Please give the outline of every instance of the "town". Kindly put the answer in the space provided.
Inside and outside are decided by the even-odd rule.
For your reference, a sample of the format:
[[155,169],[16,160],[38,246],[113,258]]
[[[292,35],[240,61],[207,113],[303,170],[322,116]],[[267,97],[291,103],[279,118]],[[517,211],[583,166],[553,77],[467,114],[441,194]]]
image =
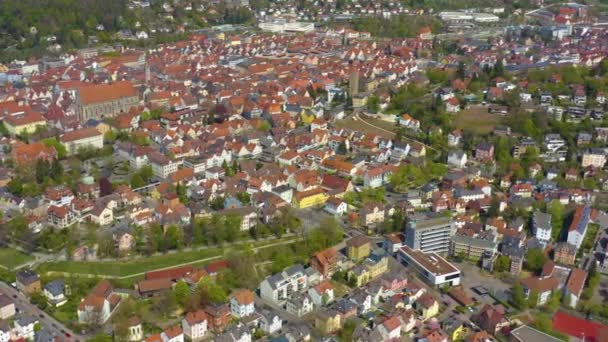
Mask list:
[[19,46],[26,59],[8,47],[0,55],[0,85],[0,341],[120,341],[173,342],[194,341],[468,341],[608,341],[608,116],[608,5],[534,1],[520,6],[498,2],[479,8],[405,2],[177,1],[123,1],[125,15],[145,16],[118,29],[93,19],[86,22],[87,44],[73,39],[75,34],[51,36],[47,28],[29,27],[33,48]]

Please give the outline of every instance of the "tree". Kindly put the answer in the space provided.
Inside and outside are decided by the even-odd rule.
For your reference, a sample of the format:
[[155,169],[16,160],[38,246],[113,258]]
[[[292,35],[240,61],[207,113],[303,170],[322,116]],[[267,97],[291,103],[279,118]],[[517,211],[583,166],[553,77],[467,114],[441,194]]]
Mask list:
[[520,283],[518,281],[512,288],[511,299],[513,303],[514,306],[520,310],[523,310],[527,308],[527,303],[525,295],[524,290]]
[[558,200],[552,200],[547,207],[547,211],[551,216],[552,234],[552,238],[555,242],[560,238],[561,232],[563,228],[565,216],[565,208],[563,204]]
[[380,110],[380,100],[379,96],[375,95],[373,95],[369,97],[367,101],[366,106],[369,111],[373,113],[378,113]]
[[66,158],[67,154],[67,150],[65,146],[59,142],[56,138],[52,137],[53,138],[47,138],[42,140],[42,143],[47,147],[54,147],[57,153],[57,157],[60,159]]
[[527,269],[536,273],[539,273],[542,269],[547,260],[545,255],[542,249],[534,248],[530,249],[526,252],[525,259],[525,263]]
[[495,262],[494,269],[494,271],[500,273],[508,271],[510,268],[510,259],[508,256],[504,255],[499,255],[501,256],[498,256]]
[[209,278],[207,277],[202,279],[199,283],[197,287],[197,294],[199,297],[200,302],[204,305],[214,303],[222,303],[227,301],[228,295],[223,287],[219,285]]
[[143,187],[147,184],[146,183],[138,172],[131,177],[131,180],[130,185],[131,183],[131,188],[135,189]]
[[23,184],[19,178],[15,177],[8,182],[7,186],[7,190],[12,194],[20,198],[23,192]]
[[189,286],[185,281],[181,280],[176,283],[176,284],[173,290],[173,294],[177,303],[183,308],[186,306],[190,298],[190,290]]

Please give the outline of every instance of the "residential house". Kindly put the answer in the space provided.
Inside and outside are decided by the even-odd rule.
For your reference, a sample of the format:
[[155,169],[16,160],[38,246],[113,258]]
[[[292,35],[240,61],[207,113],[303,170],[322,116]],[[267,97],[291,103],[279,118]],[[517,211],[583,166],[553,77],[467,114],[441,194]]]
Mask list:
[[475,158],[482,161],[490,161],[494,159],[494,145],[488,142],[483,142],[479,143],[476,147],[475,152]]
[[161,333],[161,337],[163,341],[164,342],[184,342],[184,334],[182,329],[180,325],[178,325],[171,327],[167,328]]
[[254,293],[249,290],[245,289],[238,289],[233,291],[230,300],[230,304],[232,315],[235,317],[240,318],[251,315],[255,312],[254,301]]
[[592,219],[593,209],[589,206],[583,205],[576,208],[573,218],[568,230],[567,241],[570,244],[576,247],[576,249],[580,248],[587,230],[588,226]]
[[108,320],[111,314],[118,305],[121,299],[120,296],[114,293],[112,286],[106,279],[100,281],[80,303],[77,310],[78,320],[80,324],[89,324],[94,323],[103,324]]
[[480,311],[471,317],[471,320],[476,324],[482,329],[494,335],[503,328],[509,326],[509,322],[506,317],[504,308],[500,305],[494,306],[490,304],[485,304]]
[[14,334],[18,338],[26,339],[30,341],[34,339],[36,333],[35,328],[39,321],[37,317],[27,315],[23,315],[14,321]]
[[317,314],[315,321],[315,327],[324,334],[332,334],[340,330],[342,326],[341,314],[337,311],[333,309],[326,309],[322,308]]
[[335,216],[341,216],[345,214],[348,210],[348,204],[343,200],[337,197],[329,197],[326,202],[324,208],[325,211]]
[[538,301],[537,305],[544,305],[548,300],[552,292],[558,289],[559,285],[559,279],[552,276],[546,277],[535,277],[533,276],[528,278],[522,279],[521,281],[526,297],[529,297],[531,293],[535,293],[537,295]]
[[191,341],[195,341],[203,339],[207,332],[207,316],[203,310],[198,310],[193,312],[188,312],[182,321],[182,329],[185,336]]
[[334,289],[329,281],[324,281],[309,289],[308,293],[312,301],[315,306],[321,306],[326,305],[334,301]]
[[570,307],[576,308],[583,291],[587,277],[587,272],[582,269],[578,268],[573,268],[570,273],[567,281],[564,288],[564,296],[567,296],[567,302]]
[[371,248],[371,240],[367,237],[363,235],[359,235],[346,241],[347,253],[348,257],[354,260],[361,260],[366,258],[370,254]]
[[461,169],[465,167],[467,162],[467,154],[464,152],[460,150],[456,151],[452,151],[448,153],[448,157],[447,161],[448,165],[456,168],[460,168]]
[[24,269],[16,273],[16,284],[18,289],[25,294],[29,294],[36,293],[41,291],[41,282],[38,274],[33,271],[28,269]]
[[278,304],[281,304],[288,299],[295,293],[305,290],[308,286],[307,277],[303,266],[298,264],[288,268],[281,272],[270,276],[263,280],[260,286],[260,294],[262,298],[266,299]]
[[15,303],[7,296],[3,294],[0,294],[0,320],[7,320],[11,318],[16,314],[16,310]]
[[62,134],[59,139],[62,144],[66,147],[67,154],[70,155],[78,153],[79,150],[84,149],[99,149],[103,148],[103,134],[95,128],[82,128]]
[[229,324],[231,319],[231,314],[230,307],[226,304],[213,303],[204,307],[204,311],[207,317],[207,328],[212,331],[217,333],[218,332],[224,331]]
[[286,303],[285,307],[287,312],[298,317],[301,317],[313,311],[314,305],[312,298],[306,293],[296,293],[289,298]]
[[379,203],[374,202],[370,202],[365,204],[361,210],[359,216],[362,225],[368,227],[385,221],[385,210],[383,205]]
[[532,218],[532,227],[534,236],[542,243],[547,243],[551,241],[552,233],[551,214],[543,213],[539,211],[535,211]]
[[267,334],[274,334],[281,330],[282,326],[282,320],[275,312],[268,310],[263,310],[259,312],[261,316],[259,324],[261,330]]
[[554,253],[554,261],[561,264],[568,265],[573,265],[575,262],[577,250],[576,246],[570,244],[566,242],[561,242],[556,245],[553,251]]
[[55,280],[48,283],[44,286],[44,290],[43,292],[46,298],[48,303],[54,306],[58,307],[64,305],[67,301],[65,294],[65,283],[61,280]]
[[436,299],[432,295],[428,294],[423,294],[415,303],[416,310],[419,312],[422,320],[425,321],[435,316],[439,313],[439,305]]
[[338,269],[338,252],[333,248],[328,248],[328,249],[318,252],[310,258],[310,263],[311,267],[315,269],[325,277],[331,277]]

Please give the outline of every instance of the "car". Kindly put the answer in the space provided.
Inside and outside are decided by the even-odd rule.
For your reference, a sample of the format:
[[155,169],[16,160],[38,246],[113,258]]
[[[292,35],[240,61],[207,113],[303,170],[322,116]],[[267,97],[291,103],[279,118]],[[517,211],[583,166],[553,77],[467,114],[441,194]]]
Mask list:
[[65,335],[65,336],[69,338],[70,337],[72,336],[70,334],[66,332]]
[[39,316],[40,318],[44,318],[44,314],[42,313],[40,313]]
[[62,331],[60,332],[65,334],[66,333],[64,329],[59,330]]

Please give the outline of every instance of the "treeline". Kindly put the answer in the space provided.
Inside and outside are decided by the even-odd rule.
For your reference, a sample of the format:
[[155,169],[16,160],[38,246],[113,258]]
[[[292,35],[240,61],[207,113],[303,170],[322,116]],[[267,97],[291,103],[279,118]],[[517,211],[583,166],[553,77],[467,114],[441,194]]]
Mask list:
[[418,16],[400,15],[388,19],[380,17],[372,17],[358,18],[353,21],[353,28],[358,31],[365,31],[370,32],[371,35],[377,37],[407,37],[411,38],[416,36],[419,32],[421,28],[428,26],[434,34],[435,33],[439,32],[442,26],[441,22],[437,18],[429,16]]

